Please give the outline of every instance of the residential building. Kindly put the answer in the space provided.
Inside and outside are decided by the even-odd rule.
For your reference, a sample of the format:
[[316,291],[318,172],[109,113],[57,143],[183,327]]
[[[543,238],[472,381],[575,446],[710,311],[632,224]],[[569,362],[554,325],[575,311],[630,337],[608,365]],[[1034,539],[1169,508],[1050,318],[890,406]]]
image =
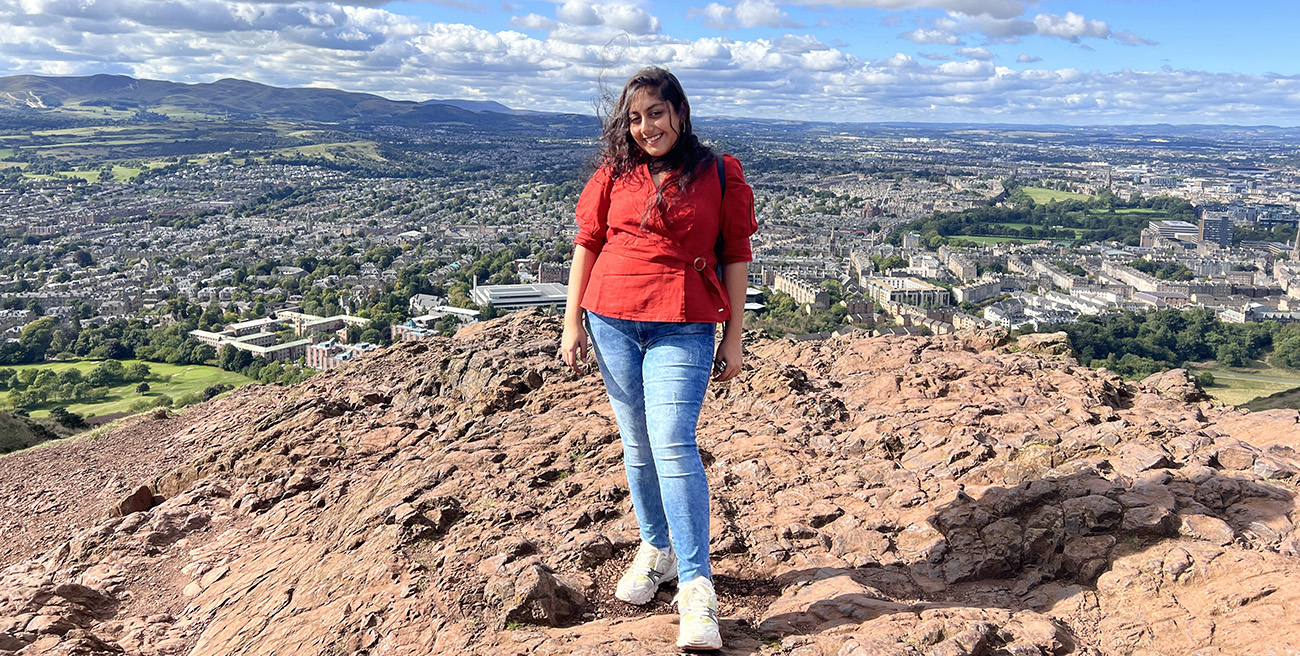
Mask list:
[[951,296],[947,289],[913,278],[879,277],[870,277],[862,279],[862,284],[870,298],[879,304],[898,303],[920,306],[940,306],[949,304]]
[[380,348],[373,344],[363,342],[355,344],[346,344],[333,339],[306,346],[306,366],[324,371],[340,366],[364,353]]

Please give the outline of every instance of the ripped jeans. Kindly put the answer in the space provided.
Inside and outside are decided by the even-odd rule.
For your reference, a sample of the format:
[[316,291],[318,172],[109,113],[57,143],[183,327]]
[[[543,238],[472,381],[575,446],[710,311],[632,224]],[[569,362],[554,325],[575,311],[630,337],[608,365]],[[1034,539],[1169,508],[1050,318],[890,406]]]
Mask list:
[[716,324],[631,321],[606,317],[587,311],[587,328],[621,433],[628,482],[642,540],[662,550],[671,544],[678,560],[679,577],[682,583],[699,577],[712,578],[709,563],[709,491],[696,440],[696,426],[712,369]]

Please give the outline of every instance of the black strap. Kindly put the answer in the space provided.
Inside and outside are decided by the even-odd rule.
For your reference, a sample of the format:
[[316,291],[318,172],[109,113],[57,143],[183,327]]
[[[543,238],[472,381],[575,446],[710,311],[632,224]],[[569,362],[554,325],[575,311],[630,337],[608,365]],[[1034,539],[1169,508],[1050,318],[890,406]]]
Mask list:
[[719,263],[717,267],[721,268],[721,256],[724,248],[722,232],[722,201],[725,200],[726,180],[723,157],[720,155],[715,155],[718,178],[721,191],[720,198],[718,236],[715,245],[715,254]]
[[725,198],[726,182],[724,163],[722,156],[715,156],[717,171],[721,192],[721,198]]

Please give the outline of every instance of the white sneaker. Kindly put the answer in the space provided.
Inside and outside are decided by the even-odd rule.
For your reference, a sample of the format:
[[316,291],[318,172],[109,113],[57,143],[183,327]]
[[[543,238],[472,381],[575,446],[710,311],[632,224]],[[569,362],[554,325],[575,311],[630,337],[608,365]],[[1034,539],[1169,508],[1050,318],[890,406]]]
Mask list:
[[684,649],[711,650],[721,649],[722,645],[717,617],[718,603],[712,582],[704,577],[699,577],[679,585],[679,590],[673,601],[678,607],[680,614],[679,636],[677,646]]
[[677,577],[677,561],[671,549],[661,550],[643,541],[634,560],[618,582],[615,594],[616,598],[634,605],[644,605],[653,599],[660,585]]

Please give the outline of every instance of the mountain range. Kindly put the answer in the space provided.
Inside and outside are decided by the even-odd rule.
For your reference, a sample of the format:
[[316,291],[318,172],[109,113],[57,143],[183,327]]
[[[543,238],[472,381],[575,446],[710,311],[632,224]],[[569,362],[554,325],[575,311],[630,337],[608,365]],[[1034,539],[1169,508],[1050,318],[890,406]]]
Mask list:
[[571,114],[533,112],[513,109],[492,101],[453,100],[397,101],[372,94],[320,88],[281,88],[238,79],[223,79],[210,83],[191,84],[134,78],[120,75],[97,75],[78,77],[16,76],[0,77],[0,111],[40,114],[63,113],[84,115],[95,108],[150,112],[172,116],[211,117],[239,120],[283,120],[357,124],[420,124],[457,123],[488,129],[521,128],[538,125],[589,129],[595,122],[594,117]]

